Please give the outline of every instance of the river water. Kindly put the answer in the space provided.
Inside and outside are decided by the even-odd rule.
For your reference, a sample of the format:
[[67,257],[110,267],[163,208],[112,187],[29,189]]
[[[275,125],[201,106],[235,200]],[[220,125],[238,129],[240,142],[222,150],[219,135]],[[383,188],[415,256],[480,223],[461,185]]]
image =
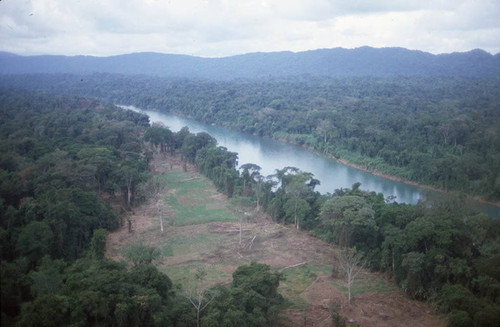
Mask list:
[[[333,159],[316,154],[311,151],[295,145],[288,144],[274,140],[246,134],[232,130],[206,124],[190,119],[156,111],[138,109],[132,106],[120,106],[120,107],[147,114],[150,118],[150,122],[161,122],[175,132],[179,131],[182,127],[187,126],[192,133],[207,132],[217,140],[219,146],[224,146],[230,151],[238,153],[238,162],[240,166],[246,163],[258,164],[262,169],[260,173],[264,176],[274,174],[276,169],[281,169],[287,166],[296,167],[303,171],[312,173],[321,183],[315,189],[323,194],[328,192],[333,193],[335,189],[350,188],[356,181],[361,183],[361,189],[384,194],[384,197],[395,196],[397,202],[402,203],[416,204],[420,199],[424,199],[427,191],[423,188],[394,181],[367,173],[340,163]],[[475,203],[482,210],[500,219],[500,207],[479,203]]]

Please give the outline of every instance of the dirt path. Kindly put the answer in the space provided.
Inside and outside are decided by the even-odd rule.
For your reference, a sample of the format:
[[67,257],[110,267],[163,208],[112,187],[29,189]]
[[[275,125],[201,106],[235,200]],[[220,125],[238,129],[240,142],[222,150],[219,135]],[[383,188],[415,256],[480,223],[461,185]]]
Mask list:
[[[280,284],[280,292],[293,304],[282,313],[279,326],[333,326],[331,308],[336,307],[339,313],[349,321],[356,322],[362,326],[444,326],[445,322],[432,313],[431,305],[407,299],[400,290],[377,274],[364,273],[358,285],[358,293],[349,307],[346,302],[345,281],[331,277],[332,267],[335,263],[335,248],[313,237],[307,231],[298,231],[292,227],[276,224],[266,215],[249,209],[245,212],[231,204],[227,198],[217,192],[205,178],[199,175],[190,166],[185,173],[180,162],[176,157],[155,155],[151,168],[155,174],[168,176],[166,185],[155,198],[163,200],[162,213],[165,223],[164,233],[160,232],[157,199],[136,208],[129,216],[133,231],[129,233],[127,224],[108,236],[107,256],[116,260],[122,259],[123,248],[130,244],[142,242],[158,247],[164,255],[158,266],[175,282],[183,283],[200,267],[207,269],[209,281],[213,284],[230,282],[232,273],[238,266],[255,261],[267,264],[279,271],[286,267],[299,265],[282,271],[286,279]],[[225,219],[184,225],[180,217],[183,210],[201,211],[200,217],[205,217],[215,212]],[[241,224],[241,242],[240,237],[240,220]]]

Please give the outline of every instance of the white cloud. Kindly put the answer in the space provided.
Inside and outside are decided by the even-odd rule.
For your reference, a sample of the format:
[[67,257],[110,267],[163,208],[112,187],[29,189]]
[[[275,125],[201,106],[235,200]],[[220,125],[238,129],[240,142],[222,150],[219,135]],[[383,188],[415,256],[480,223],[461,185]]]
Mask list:
[[495,0],[411,0],[407,1],[391,0],[368,1],[356,0],[239,0],[85,0],[2,0],[0,4],[0,50],[24,54],[77,54],[108,55],[144,51],[153,51],[167,53],[183,53],[204,56],[224,56],[257,51],[279,51],[283,50],[300,51],[319,48],[342,47],[351,48],[366,45],[377,47],[390,46],[399,46],[437,53],[470,50],[474,48],[482,48],[493,53],[500,52],[500,3]]

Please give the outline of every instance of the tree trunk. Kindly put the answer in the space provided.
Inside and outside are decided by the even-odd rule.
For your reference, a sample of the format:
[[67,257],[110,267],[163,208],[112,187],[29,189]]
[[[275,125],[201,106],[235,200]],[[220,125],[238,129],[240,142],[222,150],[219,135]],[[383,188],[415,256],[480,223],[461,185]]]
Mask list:
[[239,232],[239,244],[241,248],[242,238],[242,219],[240,216]]
[[351,284],[349,281],[348,286],[348,303],[350,306],[351,302]]
[[294,216],[295,215],[294,219],[295,225],[298,231],[299,227],[299,226],[297,218],[297,197],[295,200],[295,206],[294,210],[295,212]]
[[127,182],[127,205],[130,209],[131,208],[131,204],[132,188],[132,182],[131,177]]
[[395,265],[395,259],[394,250],[392,250],[392,271],[394,275]]

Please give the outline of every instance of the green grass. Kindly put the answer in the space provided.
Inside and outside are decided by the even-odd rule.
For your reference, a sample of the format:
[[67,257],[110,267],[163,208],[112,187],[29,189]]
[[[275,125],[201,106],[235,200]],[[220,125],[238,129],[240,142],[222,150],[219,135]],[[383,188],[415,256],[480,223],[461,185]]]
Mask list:
[[314,273],[319,276],[330,276],[332,272],[332,267],[331,265],[315,264],[312,264],[308,265],[309,269]]
[[161,249],[161,254],[166,257],[173,256],[174,256],[174,250],[172,245],[168,244]]
[[224,208],[216,209],[209,209],[203,204],[198,205],[188,206],[182,206],[177,208],[176,213],[174,219],[174,226],[182,226],[189,225],[200,224],[218,221],[234,221],[236,220],[231,212]]
[[307,306],[307,301],[300,296],[312,283],[318,276],[312,271],[308,265],[304,265],[299,267],[287,269],[283,271],[282,276],[283,279],[280,281],[279,292],[288,300],[292,302],[292,308],[302,308]]
[[212,183],[201,176],[194,179],[189,174],[180,172],[175,172],[167,174],[167,186],[171,189],[175,190],[173,194],[165,198],[165,203],[175,210],[173,222],[174,226],[182,226],[206,223],[220,221],[236,221],[237,219],[231,211],[226,207],[217,206],[214,201],[211,201],[211,197],[214,193]]
[[[351,296],[361,295],[361,294],[378,292],[376,293],[391,292],[399,289],[396,285],[395,285],[382,279],[371,276],[367,279],[359,279],[355,280],[351,288]],[[344,283],[340,284],[338,283],[332,282],[332,285],[347,295],[348,290]],[[341,278],[342,282],[345,280]]]
[[162,254],[166,256],[187,256],[194,253],[207,252],[214,251],[219,244],[220,244],[223,237],[221,234],[204,233],[190,236],[184,235],[173,235],[167,239],[167,243],[162,249]]
[[164,200],[166,204],[167,204],[173,208],[175,209],[175,208],[180,206],[180,204],[175,196],[167,196]]
[[353,296],[366,293],[379,292],[390,292],[398,289],[396,285],[392,284],[381,279],[375,278],[371,278],[369,279],[365,279],[355,280],[351,290]]
[[166,182],[169,188],[175,188],[177,194],[187,194],[191,190],[197,191],[199,189],[203,189],[205,190],[212,187],[212,183],[207,179],[199,175],[195,176],[182,172],[169,172],[166,176]]

